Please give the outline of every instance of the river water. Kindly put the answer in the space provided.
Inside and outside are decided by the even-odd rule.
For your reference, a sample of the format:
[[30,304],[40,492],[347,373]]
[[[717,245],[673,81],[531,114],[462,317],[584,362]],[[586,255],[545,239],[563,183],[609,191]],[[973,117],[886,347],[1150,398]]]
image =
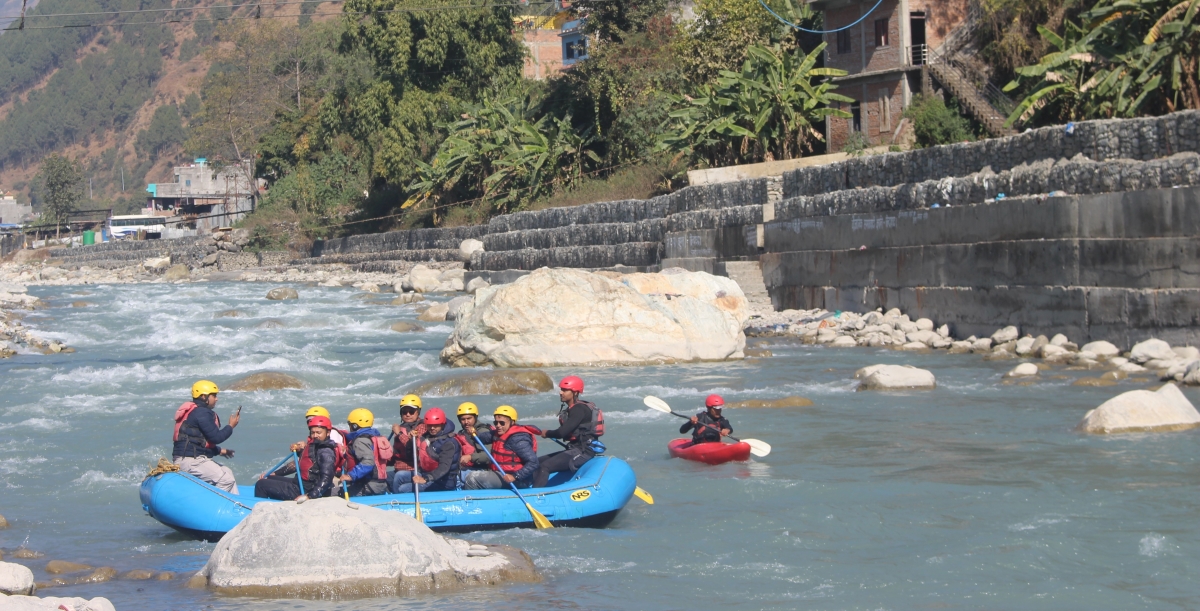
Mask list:
[[[1200,608],[1197,432],[1094,437],[1072,431],[1085,412],[1121,391],[1148,386],[1149,381],[1099,389],[1069,386],[1083,372],[1057,371],[1026,387],[1000,382],[1012,361],[988,362],[972,355],[915,355],[872,349],[829,349],[776,340],[767,346],[776,356],[733,363],[583,370],[589,397],[606,410],[609,454],[626,458],[657,502],[652,508],[635,498],[609,528],[487,532],[466,537],[527,549],[545,575],[544,583],[412,599],[372,599],[341,605],[361,609],[964,609]],[[44,560],[61,559],[120,569],[192,571],[203,565],[213,545],[184,538],[143,513],[136,488],[151,463],[169,453],[172,415],[196,378],[211,378],[220,385],[255,370],[285,371],[308,381],[310,390],[222,394],[221,416],[243,405],[242,423],[226,446],[238,450],[231,467],[244,484],[304,435],[303,411],[313,403],[328,406],[338,420],[359,405],[373,410],[382,425],[398,419],[397,401],[412,384],[446,374],[436,356],[452,326],[441,322],[416,335],[391,332],[391,322],[415,319],[415,310],[354,299],[355,290],[300,287],[300,301],[266,302],[264,284],[214,284],[30,288],[53,306],[25,319],[30,326],[79,350],[76,354],[0,359],[0,511],[13,525],[0,533],[5,553],[21,545],[47,554],[42,560],[22,560],[43,580]],[[809,408],[728,410],[736,433],[772,443],[772,455],[748,463],[711,467],[668,458],[665,447],[681,420],[645,409],[640,398],[655,393],[681,411],[693,411],[710,391],[734,400],[802,395],[816,402]],[[333,603],[225,598],[185,588],[181,579],[167,582],[118,582],[44,590],[44,595],[106,596],[120,609],[326,609]],[[878,362],[904,362],[931,369],[939,379],[936,391],[893,394],[854,393],[853,370]],[[486,410],[508,401],[532,424],[550,425],[557,406],[555,394],[532,397],[473,397]],[[425,404],[452,408],[464,399],[428,399]],[[244,318],[215,318],[227,309],[241,310]],[[281,328],[259,328],[267,318],[283,323]],[[91,307],[67,307],[85,299]]]

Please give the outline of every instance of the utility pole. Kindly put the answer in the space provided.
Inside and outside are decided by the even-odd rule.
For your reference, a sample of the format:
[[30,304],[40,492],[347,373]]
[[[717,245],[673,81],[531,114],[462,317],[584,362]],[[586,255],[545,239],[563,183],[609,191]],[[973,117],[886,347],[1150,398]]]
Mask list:
[[121,183],[122,187],[121,188],[123,194],[125,192],[125,188],[124,171],[123,164],[122,162],[121,169]]
[[89,200],[94,199],[93,197],[92,182],[92,178],[93,177],[89,176]]

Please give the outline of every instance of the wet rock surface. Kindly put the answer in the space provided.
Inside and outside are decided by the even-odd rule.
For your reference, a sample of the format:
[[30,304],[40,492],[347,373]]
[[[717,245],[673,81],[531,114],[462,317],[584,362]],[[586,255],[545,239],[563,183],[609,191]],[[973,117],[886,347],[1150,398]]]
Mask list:
[[856,390],[860,391],[869,390],[930,390],[936,388],[936,381],[934,375],[929,371],[910,366],[894,365],[875,365],[858,370],[854,377],[861,380]]
[[296,389],[306,388],[307,384],[298,378],[281,372],[258,372],[238,379],[232,382],[223,390],[243,392],[249,392],[267,390]]
[[27,567],[14,563],[0,562],[0,594],[9,595],[31,595],[34,591],[34,580],[32,572]]
[[265,297],[269,300],[291,300],[299,298],[299,294],[294,288],[283,287],[270,290]]
[[1078,427],[1084,432],[1105,434],[1122,433],[1176,431],[1200,426],[1200,414],[1191,403],[1174,384],[1168,383],[1156,391],[1142,390],[1129,391],[1113,398],[1087,413]]
[[87,599],[76,597],[46,597],[24,596],[10,596],[0,600],[0,609],[11,611],[115,611],[115,607],[108,599],[101,597]]
[[408,391],[419,396],[449,397],[454,396],[487,395],[527,395],[548,392],[554,389],[554,382],[547,373],[536,370],[501,370],[457,375],[422,384]]
[[[442,537],[403,513],[361,506],[351,510],[345,500],[329,498],[310,501],[301,505],[289,502],[259,504],[237,527],[220,540],[204,567],[188,585],[207,587],[224,594],[262,597],[343,599],[376,596],[409,595],[483,586],[537,581],[540,577],[528,556],[517,549],[501,545],[483,546],[489,553],[483,556],[466,541]],[[354,541],[356,545],[344,546],[344,541]]]

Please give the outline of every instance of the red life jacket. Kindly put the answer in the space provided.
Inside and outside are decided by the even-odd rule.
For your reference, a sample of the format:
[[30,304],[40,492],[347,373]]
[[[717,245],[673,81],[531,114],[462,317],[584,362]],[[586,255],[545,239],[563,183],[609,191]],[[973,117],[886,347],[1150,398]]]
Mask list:
[[[194,402],[185,402],[176,410],[173,441],[179,441],[181,428],[189,416],[199,406]],[[221,424],[218,416],[214,410],[213,415],[216,426],[220,428]],[[205,440],[205,447],[210,449],[217,446]]]
[[436,469],[439,465],[438,460],[428,454],[429,440],[417,439],[418,451],[418,457],[420,469],[424,473],[428,473]]
[[[310,437],[300,456],[299,464],[301,478],[307,481],[311,481],[315,479],[315,474],[312,473],[315,463],[310,454],[310,449],[313,445],[313,441]],[[330,439],[324,442],[334,449],[335,455],[335,461],[334,470],[339,471],[343,466],[345,460],[346,454],[344,447]]]
[[464,433],[458,433],[455,437],[461,447],[461,452],[463,456],[469,456],[477,451],[475,446],[473,440]]
[[495,439],[492,445],[492,456],[499,465],[502,471],[506,473],[514,473],[520,471],[525,465],[517,455],[506,447],[505,441],[516,432],[528,433],[533,441],[533,452],[537,452],[537,438],[540,433],[539,428],[522,425],[512,425],[505,434]]
[[593,403],[581,400],[578,400],[573,404],[559,411],[558,418],[560,426],[566,423],[568,409],[577,404],[583,405],[589,408],[591,412],[591,417],[590,421],[583,424],[576,430],[574,435],[566,439],[568,442],[577,440],[580,436],[597,438],[603,435],[605,430],[603,412]]
[[[380,436],[372,436],[371,439],[373,443],[373,456],[375,465],[376,479],[387,479],[386,470],[388,462],[392,459],[393,453],[393,448],[389,441],[384,437]],[[357,464],[357,460],[352,451],[347,451],[345,455],[345,469],[348,471],[352,470]]]

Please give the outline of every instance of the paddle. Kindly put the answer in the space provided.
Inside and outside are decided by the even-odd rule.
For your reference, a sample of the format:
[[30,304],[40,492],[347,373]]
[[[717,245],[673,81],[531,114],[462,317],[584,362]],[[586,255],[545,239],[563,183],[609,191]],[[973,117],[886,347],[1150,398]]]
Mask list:
[[[739,439],[729,435],[721,435],[730,439],[748,444],[751,449],[751,453],[760,457],[764,457],[770,454],[771,450],[771,446],[765,442],[755,439]],[[686,420],[690,420],[689,417],[672,411],[669,405],[663,400],[653,396],[646,396],[643,401],[646,406],[657,411],[668,413]],[[714,428],[709,425],[700,425],[709,428]]]
[[[305,494],[304,489],[303,481],[302,481],[300,465],[297,452],[293,451],[293,459],[295,466],[297,478],[300,494],[302,497]],[[297,501],[298,503],[302,503],[304,501]]]
[[[635,486],[634,495],[645,502],[650,505],[654,505],[654,500],[652,495],[641,488]],[[569,448],[569,446],[558,439],[549,438],[564,448]]]
[[260,475],[258,479],[262,479],[268,475],[272,474],[286,463],[291,457],[290,456],[286,456],[278,462],[275,466]]
[[[413,486],[415,506],[415,517],[419,522],[423,522],[419,501],[419,483],[412,481]],[[413,474],[414,478],[419,475],[418,459],[419,461],[418,452],[417,440],[414,436],[412,439],[413,449]]]
[[[517,496],[525,505],[530,513],[535,525],[536,529],[547,529],[554,528],[548,519],[542,514],[533,508],[523,497],[515,485],[515,482],[507,482]],[[496,468],[503,482],[504,471],[485,446],[474,433],[472,435],[478,445],[489,458],[492,463]]]

